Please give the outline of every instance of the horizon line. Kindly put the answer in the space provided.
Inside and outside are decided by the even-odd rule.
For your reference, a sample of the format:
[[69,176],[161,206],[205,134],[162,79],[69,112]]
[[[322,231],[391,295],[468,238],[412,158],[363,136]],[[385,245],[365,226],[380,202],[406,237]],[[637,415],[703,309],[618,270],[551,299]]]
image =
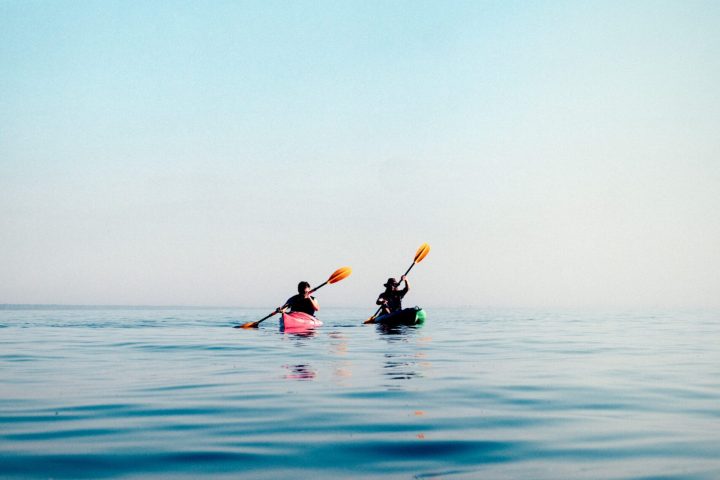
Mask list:
[[[272,307],[262,306],[215,305],[163,305],[141,304],[100,304],[24,303],[0,303],[0,310],[30,310],[34,309],[41,310],[67,310],[120,309],[143,310],[182,309],[187,310],[218,309],[251,309],[264,310]],[[495,309],[542,310],[610,310],[614,311],[623,310],[663,311],[676,310],[691,310],[720,311],[720,306],[697,305],[691,306],[687,305],[681,306],[655,306],[641,305],[629,306],[607,305],[603,306],[593,305],[535,306],[521,305],[517,306],[497,305],[430,305],[422,308],[461,309],[482,309],[491,310]],[[323,308],[332,309],[351,308],[355,309],[366,308],[374,309],[374,306],[360,305],[349,306],[331,305]]]

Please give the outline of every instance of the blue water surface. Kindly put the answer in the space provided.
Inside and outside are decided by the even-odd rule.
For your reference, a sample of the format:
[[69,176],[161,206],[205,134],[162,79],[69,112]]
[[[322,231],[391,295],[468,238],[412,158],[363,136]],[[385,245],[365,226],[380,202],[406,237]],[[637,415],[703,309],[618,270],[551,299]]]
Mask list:
[[22,309],[0,308],[0,478],[241,478],[256,479],[305,478],[322,479],[349,478],[720,479],[720,314],[716,312],[595,312],[459,309],[429,309],[426,325],[388,330],[362,323],[373,311],[354,309],[322,309],[325,325],[310,335],[282,333],[273,317],[256,330],[231,329],[232,325],[262,318],[267,311],[246,309]]

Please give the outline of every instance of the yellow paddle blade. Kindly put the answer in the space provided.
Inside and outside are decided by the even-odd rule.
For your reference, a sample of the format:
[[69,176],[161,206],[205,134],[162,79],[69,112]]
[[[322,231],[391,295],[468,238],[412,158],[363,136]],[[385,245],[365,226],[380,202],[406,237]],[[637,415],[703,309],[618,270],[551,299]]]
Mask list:
[[416,253],[414,261],[414,263],[418,263],[420,262],[426,257],[430,250],[430,248],[429,244],[425,243],[423,243],[419,248]]
[[328,280],[327,283],[333,284],[342,280],[349,276],[352,272],[352,267],[343,267],[333,272],[333,273]]

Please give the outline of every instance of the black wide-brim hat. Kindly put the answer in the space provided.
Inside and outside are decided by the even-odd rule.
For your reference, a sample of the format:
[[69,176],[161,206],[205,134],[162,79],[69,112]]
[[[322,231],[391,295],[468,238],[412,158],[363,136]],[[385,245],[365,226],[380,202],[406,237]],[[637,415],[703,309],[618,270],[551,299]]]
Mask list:
[[398,285],[397,279],[390,277],[384,285],[385,287],[394,286]]

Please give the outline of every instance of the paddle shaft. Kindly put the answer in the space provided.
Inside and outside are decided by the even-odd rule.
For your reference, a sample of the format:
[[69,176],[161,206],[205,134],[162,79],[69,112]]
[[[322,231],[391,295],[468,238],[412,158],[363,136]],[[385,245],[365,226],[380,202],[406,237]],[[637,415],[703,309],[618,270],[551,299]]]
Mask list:
[[[279,312],[277,310],[275,311],[263,318],[257,321],[258,324],[267,319],[273,316]],[[283,306],[279,308],[279,310],[283,310],[288,305],[283,305]]]
[[[259,320],[258,321],[246,323],[242,325],[237,325],[232,328],[253,328],[257,327],[260,323],[264,321],[278,313],[278,311],[276,310]],[[284,306],[280,308],[280,310],[284,309],[286,306],[285,304]]]
[[404,275],[405,276],[409,275],[408,274],[411,270],[416,264],[418,262],[413,262],[409,268],[407,270]]
[[322,287],[326,285],[329,281],[328,279],[327,281],[326,281],[320,285],[310,290],[308,294],[313,293]]

